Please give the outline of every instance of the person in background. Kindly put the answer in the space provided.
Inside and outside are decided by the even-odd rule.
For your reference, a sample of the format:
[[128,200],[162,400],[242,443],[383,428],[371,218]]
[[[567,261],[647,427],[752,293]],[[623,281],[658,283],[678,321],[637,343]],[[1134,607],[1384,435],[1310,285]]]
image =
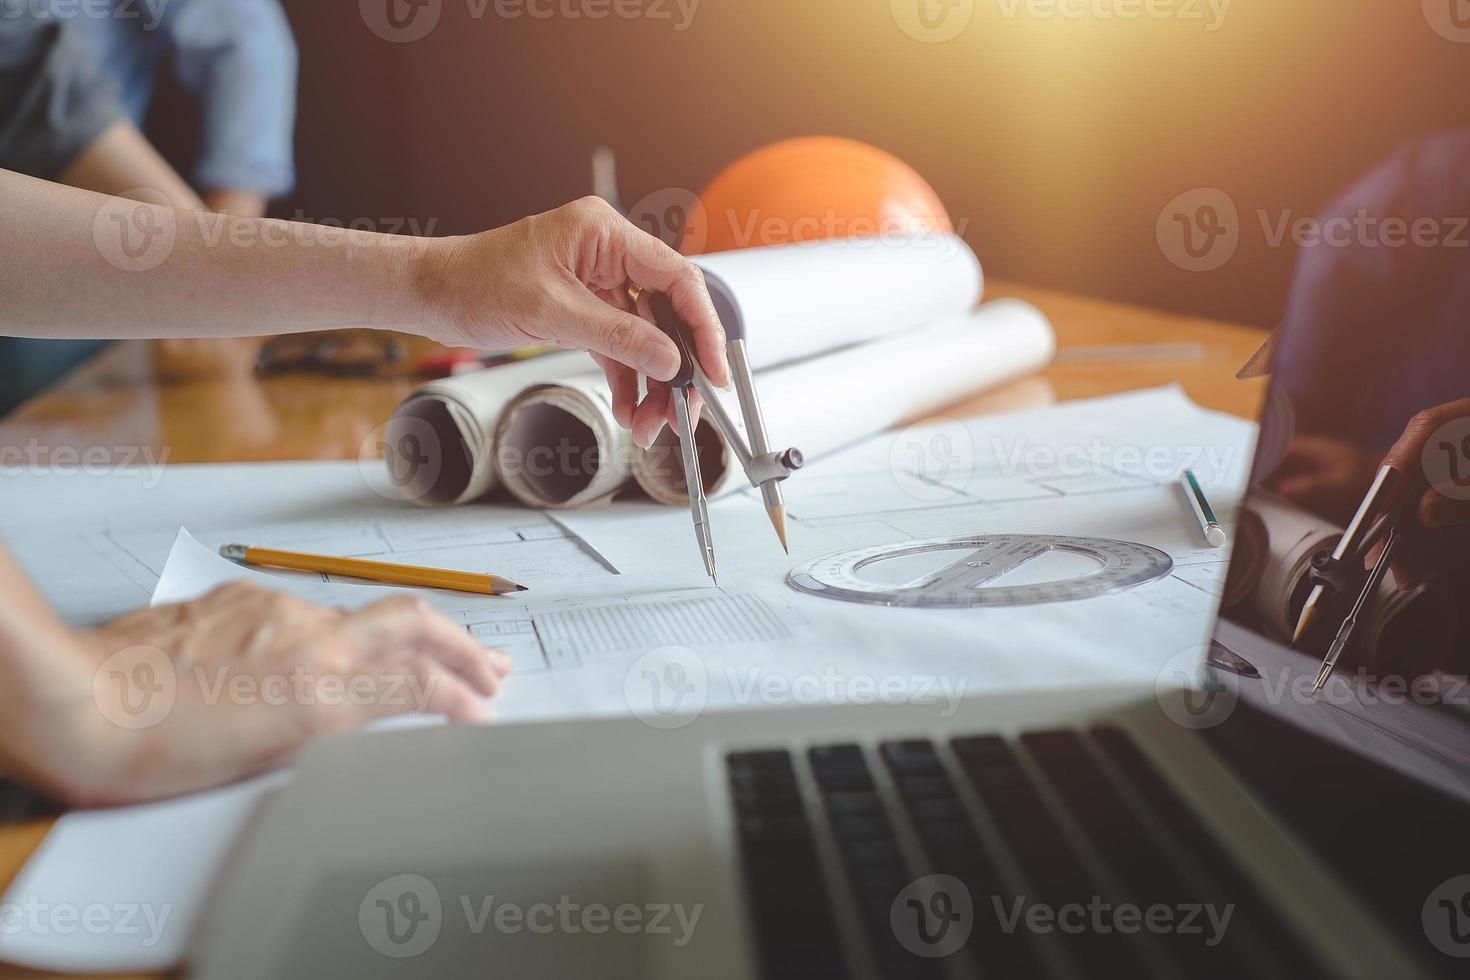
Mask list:
[[[0,168],[104,194],[140,197],[181,210],[205,210],[205,202],[144,136],[123,105],[118,82],[99,66],[78,25],[89,29],[98,23],[81,16],[61,17],[33,5],[21,10],[5,10],[0,18]],[[96,352],[103,342],[0,338],[0,416]],[[169,348],[181,358],[195,364],[247,364],[252,360],[251,345],[216,342],[206,348],[194,341],[172,341]],[[236,193],[250,188],[223,188],[215,203],[254,206],[253,201],[240,201]],[[141,31],[146,24],[122,19],[128,30]],[[162,15],[174,8],[171,3],[161,8]],[[259,196],[266,188],[250,191]],[[294,47],[290,64],[294,72]]]
[[208,210],[250,217],[264,216],[270,200],[290,192],[295,182],[293,147],[298,72],[297,51],[290,25],[277,0],[171,0],[157,11],[156,22],[132,0],[107,0],[112,17],[79,16],[68,22],[91,53],[99,69],[118,85],[121,105],[136,126],[142,129],[160,82],[168,75],[199,105],[201,128],[197,157],[187,171]]
[[[1404,146],[1331,203],[1318,219],[1321,237],[1302,248],[1270,373],[1297,406],[1297,431],[1332,439],[1372,431],[1374,445],[1361,447],[1381,455],[1401,436],[1405,421],[1421,411],[1457,401],[1470,393],[1470,143],[1470,132],[1441,134]],[[1436,351],[1435,358],[1425,359],[1425,349]]]
[[[127,119],[111,81],[96,66],[82,43],[58,20],[27,13],[0,16],[0,167],[34,176],[108,194],[119,194],[140,187],[152,187],[163,201],[180,208],[203,207],[197,196]],[[101,348],[102,342],[0,339],[0,416]]]

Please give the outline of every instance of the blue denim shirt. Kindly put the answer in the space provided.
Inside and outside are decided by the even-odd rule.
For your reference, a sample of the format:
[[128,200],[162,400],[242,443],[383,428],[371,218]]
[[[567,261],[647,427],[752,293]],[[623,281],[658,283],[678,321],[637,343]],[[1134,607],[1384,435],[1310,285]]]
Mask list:
[[169,66],[176,80],[199,101],[203,122],[203,142],[193,178],[199,187],[253,190],[276,198],[290,191],[295,181],[293,148],[298,66],[294,37],[278,0],[168,0],[164,3],[111,0],[114,17],[99,18],[80,14],[67,23],[92,52],[99,65],[118,82],[125,109],[141,124],[164,66]]
[[124,117],[113,82],[95,67],[90,56],[74,35],[53,19],[24,15],[8,0],[0,0],[0,167],[53,181],[108,127]]

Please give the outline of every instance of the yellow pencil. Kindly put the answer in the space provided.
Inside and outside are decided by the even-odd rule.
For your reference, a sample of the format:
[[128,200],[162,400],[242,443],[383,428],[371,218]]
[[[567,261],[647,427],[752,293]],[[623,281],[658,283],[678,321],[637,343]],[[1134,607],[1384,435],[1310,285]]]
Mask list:
[[231,544],[221,548],[220,553],[224,558],[250,565],[352,577],[393,584],[450,590],[498,596],[528,590],[523,586],[503,577],[491,575],[404,565],[367,560],[314,555]]

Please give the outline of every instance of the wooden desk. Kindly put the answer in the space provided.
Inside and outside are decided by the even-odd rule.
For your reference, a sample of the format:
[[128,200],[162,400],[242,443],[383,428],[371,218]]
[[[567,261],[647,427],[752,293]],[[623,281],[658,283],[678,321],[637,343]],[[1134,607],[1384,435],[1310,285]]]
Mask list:
[[[383,422],[414,383],[403,380],[325,379],[313,376],[290,376],[258,380],[248,376],[202,380],[159,380],[148,344],[121,343],[0,423],[0,445],[24,445],[33,438],[41,445],[150,447],[174,463],[356,458],[374,427]],[[945,414],[964,416],[1126,391],[1177,382],[1202,406],[1248,417],[1255,416],[1265,395],[1264,382],[1237,382],[1233,375],[1265,337],[1261,331],[1161,313],[1005,283],[991,283],[989,296],[1016,296],[1034,303],[1051,318],[1060,342],[1059,361],[1042,374],[956,406]],[[46,823],[0,829],[0,887],[9,882],[46,833]],[[1198,350],[1173,359],[1139,351],[1132,357],[1100,356],[1096,348],[1186,344]],[[25,975],[0,969],[0,980]]]

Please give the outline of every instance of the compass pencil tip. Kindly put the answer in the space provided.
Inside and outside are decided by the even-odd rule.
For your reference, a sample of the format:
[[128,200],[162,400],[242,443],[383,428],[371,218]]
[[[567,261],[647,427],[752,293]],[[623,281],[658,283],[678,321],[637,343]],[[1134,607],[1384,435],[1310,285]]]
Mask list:
[[789,547],[786,511],[784,506],[773,506],[767,508],[769,517],[784,550],[789,555],[790,551]]

